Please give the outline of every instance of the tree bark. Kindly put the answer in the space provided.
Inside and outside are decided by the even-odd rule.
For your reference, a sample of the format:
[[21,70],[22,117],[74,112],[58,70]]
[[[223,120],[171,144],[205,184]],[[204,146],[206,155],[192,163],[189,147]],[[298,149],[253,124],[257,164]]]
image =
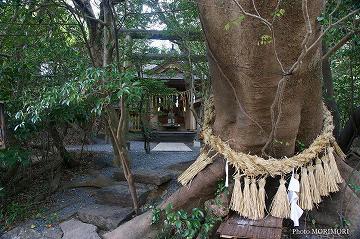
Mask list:
[[[323,84],[325,102],[330,111],[332,112],[334,124],[335,127],[333,132],[336,139],[338,139],[340,131],[340,115],[338,107],[335,98],[334,91],[333,80],[330,63],[329,59],[328,57],[323,59],[322,64],[322,70],[323,78],[324,86]],[[326,43],[327,42],[323,41],[323,47],[322,45],[323,54],[327,54],[327,48]]]
[[[207,7],[204,1],[199,1],[200,11],[202,18],[203,27],[208,44],[210,70],[214,94],[216,116],[213,129],[224,141],[228,140],[233,149],[254,154],[261,154],[261,150],[268,139],[273,124],[270,109],[274,101],[279,82],[282,77],[281,71],[271,44],[263,45],[258,44],[262,35],[270,35],[266,26],[258,20],[246,16],[245,20],[238,26],[225,32],[224,25],[241,14],[240,10],[231,0],[223,8]],[[308,145],[319,133],[322,125],[321,94],[321,50],[318,45],[304,58],[301,67],[289,77],[281,104],[280,120],[275,130],[276,136],[268,153],[274,156],[292,156],[295,150],[295,144],[297,140]],[[278,55],[286,69],[294,63],[301,52],[301,44],[306,34],[301,8],[301,1],[284,4],[281,8],[285,9],[286,14],[274,23]],[[271,1],[266,4],[258,3],[257,10],[266,18],[270,18],[277,1]],[[311,19],[315,19],[320,13],[322,9],[322,1],[310,1],[308,7],[311,11]],[[312,21],[313,32],[310,37],[314,40],[319,36],[320,28],[316,21]],[[240,1],[244,8],[251,10],[252,6],[250,2]],[[211,4],[220,5],[215,0]]]
[[56,124],[52,121],[48,123],[48,130],[50,135],[53,140],[53,143],[57,149],[61,158],[62,158],[63,162],[63,164],[67,167],[72,167],[77,165],[75,161],[72,158],[69,153],[66,149],[63,142],[63,138],[60,135],[56,127]]
[[340,133],[338,139],[338,143],[342,150],[347,154],[350,150],[353,140],[360,135],[360,107],[359,107],[352,112],[349,118],[345,124],[344,127]]

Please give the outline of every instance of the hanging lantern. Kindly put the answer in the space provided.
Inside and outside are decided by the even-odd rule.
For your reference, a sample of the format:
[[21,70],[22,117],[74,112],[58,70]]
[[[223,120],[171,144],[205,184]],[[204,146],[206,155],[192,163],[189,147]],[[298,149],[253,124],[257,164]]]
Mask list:
[[0,149],[4,149],[5,147],[5,117],[4,102],[0,101]]

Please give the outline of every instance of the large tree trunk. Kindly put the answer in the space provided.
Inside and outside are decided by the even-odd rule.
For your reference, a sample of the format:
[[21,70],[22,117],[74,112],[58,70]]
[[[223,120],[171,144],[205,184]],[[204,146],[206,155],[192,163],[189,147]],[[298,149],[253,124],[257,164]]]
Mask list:
[[[241,13],[239,8],[231,1],[224,3],[217,1],[210,2],[220,7],[207,7],[207,1],[200,1],[200,10],[204,29],[209,47],[209,61],[214,92],[216,117],[213,129],[224,141],[228,140],[233,149],[254,154],[260,154],[270,134],[272,124],[270,108],[275,98],[278,84],[282,77],[282,73],[279,65],[276,60],[272,44],[262,45],[258,44],[262,35],[271,35],[265,25],[258,20],[247,16],[243,22],[227,31],[224,30],[224,25],[234,19],[238,18]],[[275,131],[275,139],[268,152],[274,156],[289,156],[294,153],[296,139],[305,144],[310,144],[320,131],[322,126],[321,77],[321,50],[319,46],[313,49],[303,61],[301,67],[289,77],[281,104],[280,120]],[[279,57],[283,64],[285,69],[289,69],[301,53],[301,44],[306,33],[301,7],[301,1],[295,1],[281,6],[285,11],[285,15],[274,22],[277,49]],[[322,1],[310,1],[309,6],[313,33],[309,38],[316,39],[320,28],[315,20],[322,10]],[[277,1],[268,1],[262,4],[258,3],[258,10],[265,18],[270,19],[276,5]],[[246,10],[252,11],[253,7],[248,1],[240,2]]]
[[[279,7],[285,10],[285,16],[275,18],[274,27],[277,54],[285,70],[281,71],[272,43],[263,45],[259,44],[261,36],[271,34],[266,26],[257,19],[247,16],[241,23],[225,31],[224,27],[242,14],[239,8],[233,1],[205,0],[198,0],[202,24],[208,46],[208,58],[212,82],[216,115],[213,127],[214,134],[220,137],[224,141],[228,141],[234,150],[260,155],[264,153],[275,157],[290,156],[295,152],[296,140],[308,146],[319,133],[322,127],[321,72],[321,45],[317,44],[302,60],[300,66],[286,77],[287,81],[280,100],[275,101],[275,110],[272,118],[271,109],[276,96],[279,83],[283,76],[283,72],[287,72],[297,60],[302,50],[302,43],[306,34],[305,22],[303,16],[301,1],[287,1]],[[223,162],[219,159],[194,178],[189,187],[183,187],[161,205],[163,207],[171,201],[175,209],[188,207],[193,204],[194,199],[202,198],[204,187],[210,195],[214,186],[219,177],[223,175]],[[126,223],[114,231],[105,235],[105,239],[140,238],[153,238],[155,227],[151,226],[151,211]],[[320,27],[315,18],[322,12],[323,0],[315,1],[307,1],[312,31],[309,35],[309,46],[320,35]],[[278,1],[255,1],[258,12],[271,22]],[[251,1],[238,1],[247,12],[255,13]],[[281,118],[275,123],[277,116]]]

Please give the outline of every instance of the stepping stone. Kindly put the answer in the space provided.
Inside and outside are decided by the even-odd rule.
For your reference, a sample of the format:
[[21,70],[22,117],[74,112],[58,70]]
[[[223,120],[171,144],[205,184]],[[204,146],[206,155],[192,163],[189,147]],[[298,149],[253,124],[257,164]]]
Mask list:
[[79,219],[83,222],[95,225],[100,229],[108,231],[114,229],[122,222],[131,216],[133,209],[129,207],[125,208],[117,206],[111,206],[95,204],[79,210],[77,214]]
[[182,162],[170,165],[167,167],[165,168],[168,170],[176,171],[177,174],[179,174],[186,170],[186,169],[191,166],[190,165],[194,163],[194,160],[189,161],[183,162]]
[[43,229],[41,234],[46,238],[49,239],[58,239],[62,237],[63,233],[61,229],[59,228],[61,227],[56,226],[55,227],[47,228]]
[[41,234],[34,230],[29,228],[19,227],[18,227],[4,234],[0,237],[0,239],[47,239],[41,235]]
[[97,233],[97,227],[93,225],[84,223],[80,221],[73,219],[70,220],[62,223],[61,222],[60,226],[64,234],[62,238],[63,239],[101,239]]
[[[97,191],[94,196],[97,204],[108,205],[118,206],[125,207],[133,207],[132,198],[129,189],[128,185],[124,184],[117,184],[119,185],[115,185],[102,188],[98,190]],[[143,205],[146,201],[147,197],[150,193],[150,189],[149,188],[144,186],[144,185],[141,186],[137,184],[136,187],[137,194],[139,201],[139,206]]]
[[179,143],[165,142],[161,142],[152,149],[152,151],[156,151],[173,152],[191,152],[192,150],[187,146],[183,143]]
[[[172,178],[172,174],[168,172],[164,171],[160,171],[147,169],[141,169],[133,171],[133,175],[135,182],[140,183],[147,184],[151,184],[159,186],[171,180]],[[127,180],[126,179],[123,172],[121,171],[116,171],[118,172],[114,172],[113,177],[116,180],[123,181]]]

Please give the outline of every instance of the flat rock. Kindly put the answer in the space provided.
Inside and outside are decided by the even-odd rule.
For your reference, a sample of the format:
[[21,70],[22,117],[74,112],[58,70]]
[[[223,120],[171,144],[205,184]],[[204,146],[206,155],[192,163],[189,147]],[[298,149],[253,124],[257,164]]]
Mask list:
[[[110,186],[102,188],[98,190],[97,191],[94,196],[97,204],[108,205],[118,206],[125,207],[133,207],[132,198],[129,189],[128,185],[124,184],[118,184],[116,185]],[[140,186],[138,183],[136,186],[137,195],[139,200],[139,206],[143,205],[146,201],[147,197],[150,192],[149,188],[145,186]]]
[[133,209],[129,207],[125,208],[117,206],[112,206],[95,204],[79,210],[77,214],[79,219],[83,222],[95,225],[100,229],[105,230],[111,230],[116,228],[117,226],[131,215],[133,211]]
[[181,162],[174,164],[170,165],[165,169],[170,170],[177,172],[177,173],[181,173],[187,169],[193,162],[194,164],[194,160],[190,160],[192,161]]
[[[140,183],[147,184],[151,184],[159,186],[171,180],[173,175],[170,172],[162,171],[147,169],[139,169],[133,171],[133,175],[135,182]],[[114,172],[113,177],[116,180],[122,181],[126,180],[126,179],[123,172],[122,171],[121,171]]]
[[18,227],[4,234],[0,237],[2,239],[45,239],[47,238],[43,236],[38,232],[32,229],[23,227]]
[[60,224],[60,226],[63,232],[64,233],[62,238],[65,239],[101,239],[97,233],[97,227],[93,225],[84,223],[80,221],[73,219],[71,219]]
[[63,233],[59,226],[55,226],[57,227],[45,228],[42,232],[42,234],[45,238],[50,239],[58,239],[62,237]]

